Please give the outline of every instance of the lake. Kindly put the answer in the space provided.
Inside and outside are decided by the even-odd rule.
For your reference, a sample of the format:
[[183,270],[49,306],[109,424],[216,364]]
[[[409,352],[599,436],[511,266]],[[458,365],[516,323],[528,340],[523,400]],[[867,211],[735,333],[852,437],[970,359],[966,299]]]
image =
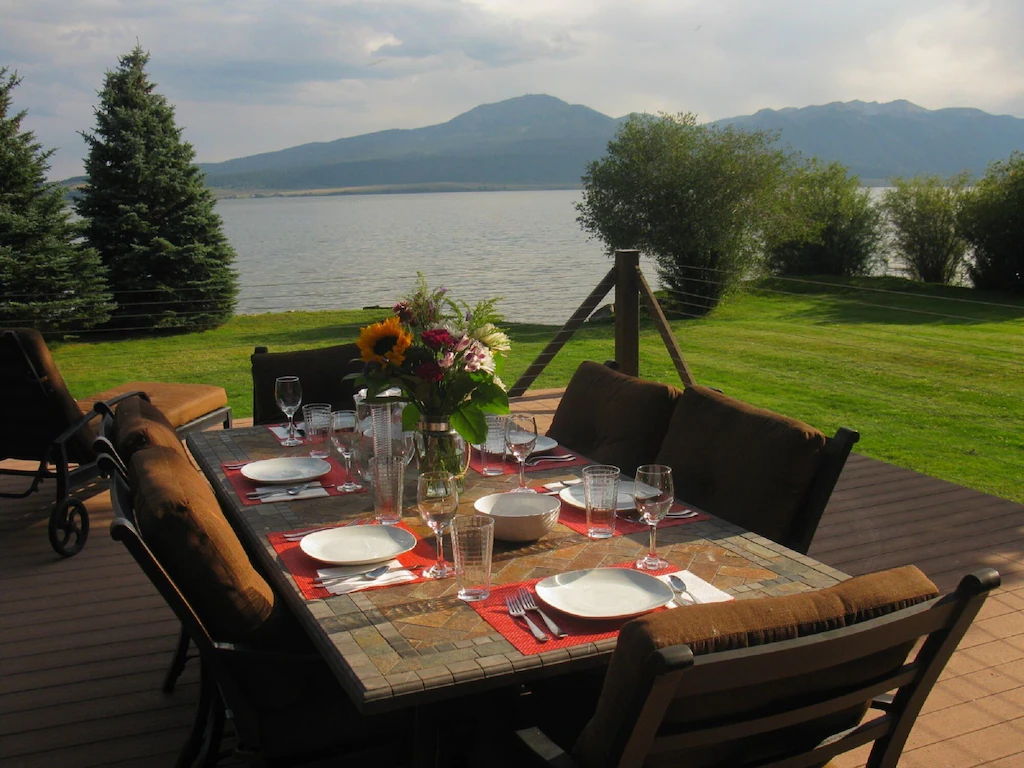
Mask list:
[[[504,297],[498,307],[510,321],[560,323],[567,319],[613,265],[598,241],[589,241],[577,223],[573,203],[580,199],[580,190],[547,190],[542,191],[367,195],[220,200],[217,204],[226,235],[237,252],[240,291],[237,312],[246,314],[295,310],[344,309],[375,305],[389,306],[414,286],[417,271],[423,272],[431,286],[447,286],[454,298],[472,302],[496,296]],[[643,258],[642,265],[650,283],[657,284],[653,262]]]

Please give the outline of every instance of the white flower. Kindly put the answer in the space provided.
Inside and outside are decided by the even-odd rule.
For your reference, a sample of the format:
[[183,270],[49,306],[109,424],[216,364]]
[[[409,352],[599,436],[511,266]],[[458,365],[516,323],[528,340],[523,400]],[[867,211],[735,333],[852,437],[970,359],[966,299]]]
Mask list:
[[497,352],[508,352],[510,349],[510,340],[508,336],[491,323],[484,323],[474,334],[475,338],[491,350]]
[[463,354],[464,364],[465,371],[474,372],[478,370],[483,370],[489,373],[493,373],[495,369],[495,363],[493,355],[483,344],[474,339],[470,344]]
[[438,362],[439,366],[443,369],[447,369],[451,368],[455,360],[455,356],[454,352],[450,351],[444,354]]

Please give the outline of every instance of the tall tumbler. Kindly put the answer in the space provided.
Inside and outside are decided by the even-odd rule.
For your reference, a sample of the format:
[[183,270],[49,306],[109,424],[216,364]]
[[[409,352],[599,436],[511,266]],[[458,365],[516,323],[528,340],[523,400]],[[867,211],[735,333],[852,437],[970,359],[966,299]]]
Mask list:
[[451,526],[456,577],[458,590],[457,596],[464,601],[475,601],[487,598],[490,594],[491,582],[491,569],[494,535],[494,518],[484,515],[475,515],[469,516],[459,515],[454,518]]

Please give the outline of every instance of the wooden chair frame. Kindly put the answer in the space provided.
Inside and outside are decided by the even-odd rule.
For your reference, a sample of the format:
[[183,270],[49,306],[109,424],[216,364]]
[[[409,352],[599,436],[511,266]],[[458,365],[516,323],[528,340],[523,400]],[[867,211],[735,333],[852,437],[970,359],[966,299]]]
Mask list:
[[[913,725],[931,689],[990,592],[1001,583],[997,571],[984,568],[963,578],[955,592],[879,618],[835,630],[782,642],[695,657],[688,646],[678,645],[658,650],[649,657],[641,672],[639,684],[611,744],[612,765],[641,766],[649,755],[686,754],[686,750],[774,732],[809,722],[828,714],[846,711],[863,702],[872,702],[868,718],[852,729],[831,735],[812,748],[782,757],[754,761],[729,768],[810,768],[867,743],[874,742],[865,768],[895,768]],[[814,697],[792,708],[691,726],[665,725],[664,717],[674,698],[733,691],[740,697],[745,686],[774,684],[782,686],[791,678],[818,673],[884,651],[922,640],[919,650],[898,669],[840,690]],[[537,764],[564,768],[577,767],[577,762],[536,727],[515,733]]]

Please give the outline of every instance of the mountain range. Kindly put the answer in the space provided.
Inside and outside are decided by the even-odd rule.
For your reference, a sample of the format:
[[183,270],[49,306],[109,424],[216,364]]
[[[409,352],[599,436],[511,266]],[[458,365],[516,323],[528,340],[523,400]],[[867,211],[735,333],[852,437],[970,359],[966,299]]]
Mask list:
[[[527,95],[491,104],[481,105],[446,122],[417,129],[388,130],[325,142],[312,143],[217,163],[202,164],[209,185],[219,195],[362,191],[577,187],[588,162],[599,159],[625,117],[616,118],[546,95]],[[928,110],[906,101],[883,103],[854,101],[817,106],[772,110],[716,121],[718,125],[778,131],[780,145],[826,161],[839,160],[867,184],[884,184],[887,178],[922,173],[948,175],[965,170],[976,176],[982,174],[989,163],[1024,147],[1024,119],[963,108]]]

